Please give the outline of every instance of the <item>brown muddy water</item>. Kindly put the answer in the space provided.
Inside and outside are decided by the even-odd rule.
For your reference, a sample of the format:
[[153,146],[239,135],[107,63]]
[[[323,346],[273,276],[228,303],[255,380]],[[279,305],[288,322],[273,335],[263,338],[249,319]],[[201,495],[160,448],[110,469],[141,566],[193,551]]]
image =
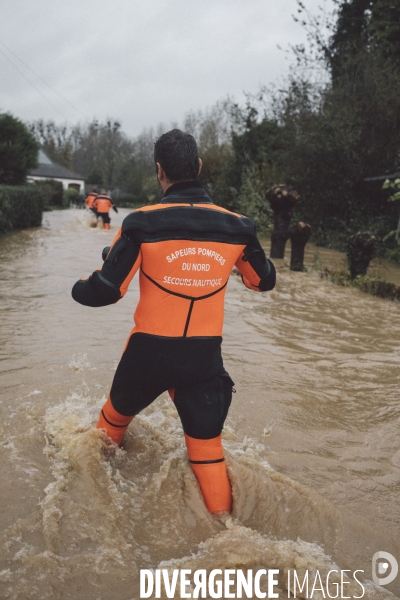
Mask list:
[[[290,273],[284,261],[277,261],[278,283],[273,292],[259,295],[246,289],[233,273],[227,292],[223,349],[226,367],[235,382],[236,391],[224,433],[227,460],[234,493],[234,513],[226,522],[210,516],[205,508],[196,481],[187,462],[180,423],[172,403],[165,394],[132,422],[122,449],[108,458],[102,451],[102,441],[92,427],[105,400],[126,339],[132,327],[132,315],[138,296],[137,278],[120,304],[93,310],[74,303],[69,293],[75,280],[101,265],[101,249],[110,243],[126,211],[113,218],[111,232],[89,228],[84,211],[72,210],[44,214],[43,227],[10,234],[0,239],[1,312],[0,317],[1,387],[1,486],[0,597],[7,599],[133,600],[139,597],[139,572],[141,568],[235,569],[280,568],[280,598],[288,598],[284,569],[319,571],[323,580],[330,569],[364,570],[365,599],[393,598],[387,589],[400,596],[400,576],[385,589],[370,582],[372,554],[385,550],[400,559],[400,434],[400,305],[368,296],[357,290],[338,287],[320,278],[317,270],[306,273]],[[317,266],[333,266],[344,258],[336,252],[309,248],[306,261]],[[346,586],[347,595],[360,596],[360,587]],[[325,598],[321,590],[313,598]]]

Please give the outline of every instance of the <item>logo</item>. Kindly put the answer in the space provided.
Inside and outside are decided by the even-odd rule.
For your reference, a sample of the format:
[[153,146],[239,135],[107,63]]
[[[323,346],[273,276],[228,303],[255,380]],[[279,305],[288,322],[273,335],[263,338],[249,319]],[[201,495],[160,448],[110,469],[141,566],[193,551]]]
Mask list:
[[396,577],[398,573],[398,563],[394,556],[387,552],[384,551],[380,551],[375,553],[372,559],[372,576],[373,580],[377,585],[384,586],[390,584]]

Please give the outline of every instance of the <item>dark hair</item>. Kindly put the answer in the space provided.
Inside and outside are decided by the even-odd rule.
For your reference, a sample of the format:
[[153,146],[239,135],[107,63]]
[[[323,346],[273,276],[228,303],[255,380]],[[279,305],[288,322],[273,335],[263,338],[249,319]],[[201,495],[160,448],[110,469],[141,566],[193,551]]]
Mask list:
[[193,136],[177,129],[173,129],[159,137],[155,143],[154,150],[154,161],[160,163],[169,181],[174,182],[189,180],[193,180],[197,178],[199,169],[199,161],[197,145]]

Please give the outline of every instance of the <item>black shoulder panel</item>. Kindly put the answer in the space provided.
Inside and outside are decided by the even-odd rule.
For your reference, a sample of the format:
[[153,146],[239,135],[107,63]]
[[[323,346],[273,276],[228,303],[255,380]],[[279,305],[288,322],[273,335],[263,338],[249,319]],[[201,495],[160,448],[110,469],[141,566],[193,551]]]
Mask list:
[[130,214],[124,221],[122,227],[122,233],[129,236],[133,234],[139,243],[160,241],[168,239],[182,239],[223,242],[237,244],[247,244],[255,235],[255,225],[252,219],[217,210],[194,206],[175,206],[166,208],[147,211],[137,211]]

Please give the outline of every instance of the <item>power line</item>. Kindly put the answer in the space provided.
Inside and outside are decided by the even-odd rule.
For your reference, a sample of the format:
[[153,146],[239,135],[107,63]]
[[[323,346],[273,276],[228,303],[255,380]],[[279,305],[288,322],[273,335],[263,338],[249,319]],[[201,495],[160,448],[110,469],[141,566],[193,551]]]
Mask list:
[[37,77],[51,90],[63,100],[68,104],[82,116],[85,117],[85,116],[80,110],[80,109],[73,104],[66,98],[63,96],[45,80],[37,73],[24,61],[0,39],[0,44],[18,60],[29,70]]
[[54,109],[66,120],[68,120],[66,116],[44,95],[41,90],[36,87],[30,80],[19,68],[7,55],[0,47],[0,51],[3,55],[8,61],[24,78],[31,85],[52,107]]
[[[68,104],[82,116],[85,117],[85,116],[80,110],[80,109],[73,104],[66,98],[62,96],[62,95],[37,73],[24,61],[0,39],[0,44],[21,63],[39,79],[53,92],[61,99]],[[14,62],[10,60],[9,56],[0,48],[0,51],[10,63],[43,98],[65,119],[68,120],[63,113],[50,101],[48,97],[43,94],[18,67]]]

